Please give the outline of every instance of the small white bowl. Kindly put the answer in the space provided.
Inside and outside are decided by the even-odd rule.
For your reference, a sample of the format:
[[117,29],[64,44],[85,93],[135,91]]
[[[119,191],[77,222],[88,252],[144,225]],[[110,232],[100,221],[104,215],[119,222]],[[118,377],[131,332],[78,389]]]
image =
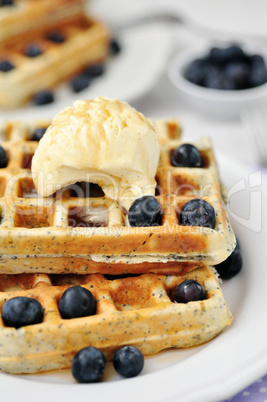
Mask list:
[[[180,95],[186,100],[189,105],[204,113],[215,117],[226,118],[237,118],[244,110],[261,105],[267,101],[267,83],[251,89],[233,90],[225,90],[213,89],[202,87],[190,82],[184,78],[184,72],[189,63],[198,58],[204,57],[215,44],[210,44],[204,46],[184,50],[175,55],[171,60],[168,67],[168,75],[171,82],[178,90]],[[243,50],[250,54],[260,54],[266,59],[266,53],[261,49],[253,49],[242,46]],[[222,48],[222,45],[215,45]]]

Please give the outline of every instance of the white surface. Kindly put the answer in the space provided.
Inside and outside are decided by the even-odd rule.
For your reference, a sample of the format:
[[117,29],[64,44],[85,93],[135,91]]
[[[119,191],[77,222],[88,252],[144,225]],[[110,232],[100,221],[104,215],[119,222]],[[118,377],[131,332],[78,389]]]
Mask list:
[[[35,401],[37,396],[39,402],[46,401],[50,398],[67,402],[87,398],[95,402],[99,401],[120,402],[126,401],[167,402],[215,402],[229,397],[265,373],[267,362],[267,325],[266,318],[267,292],[267,273],[262,261],[266,261],[267,219],[266,212],[260,206],[260,200],[251,195],[257,191],[262,192],[262,206],[267,203],[267,194],[262,191],[263,185],[259,182],[260,172],[256,172],[246,165],[239,165],[221,154],[219,158],[221,174],[230,190],[229,211],[233,225],[242,247],[244,263],[243,269],[239,275],[223,284],[224,295],[234,317],[233,324],[215,339],[205,345],[192,349],[163,352],[154,357],[146,358],[144,371],[137,377],[128,380],[120,378],[109,363],[103,382],[95,384],[76,384],[69,370],[52,374],[17,376],[0,374],[0,385],[2,394],[7,395],[10,402],[22,401],[27,402]],[[254,226],[258,219],[264,224],[262,228]],[[254,218],[250,222],[251,212]],[[249,211],[251,204],[254,210]]]
[[[184,98],[188,102],[197,109],[212,116],[217,116],[227,118],[239,117],[241,112],[249,108],[258,106],[267,101],[267,83],[254,88],[243,90],[219,90],[201,87],[190,82],[184,78],[184,73],[187,66],[193,61],[207,55],[212,47],[216,45],[212,42],[200,47],[186,49],[177,53],[172,59],[169,64],[168,73],[170,80]],[[252,51],[243,47],[244,51],[250,54],[262,54],[265,58],[265,49],[257,49],[257,52],[254,47]],[[227,47],[227,44],[218,43],[218,48]]]

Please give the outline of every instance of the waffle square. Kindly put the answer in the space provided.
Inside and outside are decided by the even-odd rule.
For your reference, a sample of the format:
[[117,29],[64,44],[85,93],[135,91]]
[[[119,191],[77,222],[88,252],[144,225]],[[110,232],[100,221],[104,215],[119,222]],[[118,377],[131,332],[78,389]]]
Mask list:
[[[47,273],[100,273],[104,274],[137,273],[153,272],[158,273],[183,273],[198,265],[219,263],[228,257],[235,245],[235,237],[228,218],[220,188],[220,181],[211,142],[207,137],[195,144],[201,152],[204,162],[203,168],[177,168],[170,164],[170,152],[178,145],[182,143],[179,123],[175,120],[155,120],[159,136],[161,149],[160,160],[156,177],[158,184],[156,197],[162,206],[163,217],[161,226],[145,227],[127,227],[126,211],[115,201],[104,197],[100,188],[94,188],[85,183],[80,183],[72,187],[64,189],[45,199],[38,197],[34,187],[30,169],[31,159],[38,144],[30,139],[36,127],[47,127],[50,122],[40,121],[30,124],[19,122],[7,122],[2,129],[3,147],[7,152],[9,160],[7,167],[0,169],[0,214],[1,218],[0,231],[0,270],[4,273],[40,272]],[[216,213],[215,229],[193,226],[180,226],[179,221],[179,213],[182,205],[193,198],[202,198],[211,203]]]
[[85,1],[83,0],[33,0],[16,0],[12,6],[2,7],[0,9],[0,47],[12,43],[18,37],[41,28],[48,28],[60,21],[65,21],[71,19],[75,16],[82,15],[84,12]]
[[[105,60],[107,56],[109,47],[109,32],[104,24],[82,15],[54,24],[50,23],[49,27],[35,29],[34,34],[29,32],[19,37],[10,44],[0,47],[0,59],[8,60],[16,67],[7,72],[0,71],[0,106],[11,108],[20,106],[29,101],[37,92],[50,89],[59,83],[82,71],[88,65]],[[32,37],[34,37],[34,42],[43,52],[36,57],[27,57],[24,53],[26,46],[33,41]],[[60,32],[65,39],[63,43],[56,43],[48,39],[48,35],[52,32]]]
[[[1,310],[5,301],[16,296],[33,297],[41,303],[44,309],[44,318],[42,323],[22,327],[18,329],[4,326],[2,319],[0,321],[0,370],[11,373],[33,373],[70,367],[74,354],[84,347],[94,346],[102,350],[108,360],[111,360],[116,350],[124,345],[135,345],[145,355],[152,355],[167,348],[186,348],[199,345],[212,339],[231,323],[232,316],[226,304],[216,277],[208,265],[190,272],[184,276],[147,274],[138,276],[114,279],[99,274],[85,275],[56,275],[38,274],[0,275],[0,302]],[[97,302],[96,314],[92,316],[72,319],[62,319],[58,307],[59,300],[64,290],[73,285],[80,285],[91,291]],[[201,283],[208,295],[205,300],[186,303],[174,303],[172,296],[174,288],[185,279],[193,279]]]

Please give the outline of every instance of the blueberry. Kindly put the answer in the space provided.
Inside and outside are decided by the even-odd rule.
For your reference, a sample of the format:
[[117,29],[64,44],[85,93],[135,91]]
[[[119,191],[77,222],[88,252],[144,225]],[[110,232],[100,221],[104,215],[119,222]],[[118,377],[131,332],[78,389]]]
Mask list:
[[210,51],[209,56],[210,60],[221,65],[227,63],[230,59],[231,61],[236,60],[241,60],[245,59],[245,55],[241,47],[237,45],[231,45],[231,46],[224,48],[213,47]]
[[57,31],[53,32],[51,32],[46,35],[46,39],[52,42],[56,43],[60,44],[58,43],[63,43],[65,41],[65,37],[64,36],[61,32]]
[[183,205],[181,209],[180,216],[180,224],[184,226],[198,226],[210,228],[214,228],[215,224],[215,212],[213,206],[203,199],[192,199]]
[[222,279],[230,279],[235,276],[241,271],[242,267],[242,256],[239,242],[237,239],[237,243],[235,248],[228,258],[224,261],[221,263],[214,266]]
[[6,60],[1,60],[0,63],[0,71],[4,72],[8,72],[14,69],[15,67],[10,61]]
[[85,74],[90,78],[94,78],[103,75],[105,71],[104,64],[102,63],[96,63],[89,65],[85,71]]
[[174,150],[173,150],[171,154],[171,162],[173,166],[180,167],[201,167],[202,165],[202,158],[200,153],[196,147],[190,144],[183,144]]
[[61,297],[59,304],[59,309],[61,316],[65,319],[69,319],[79,317],[83,317],[93,315],[96,313],[96,302],[91,292],[85,288],[80,286],[74,286],[65,290]]
[[144,357],[140,351],[136,347],[132,346],[125,346],[116,351],[113,360],[113,365],[116,371],[122,376],[126,378],[136,377],[142,370],[144,366]]
[[72,90],[76,93],[80,92],[89,86],[91,82],[90,78],[85,74],[80,74],[76,76],[71,80],[71,86]]
[[250,67],[249,82],[249,86],[251,87],[255,87],[263,84],[267,82],[267,70],[265,62],[262,56],[258,55],[252,55],[250,59]]
[[43,53],[39,46],[35,44],[29,44],[25,49],[24,54],[28,57],[33,58],[38,56],[42,54]]
[[189,280],[187,279],[181,283],[177,286],[174,292],[174,301],[178,303],[189,303],[187,302],[202,300],[206,299],[207,295],[202,285],[198,282],[194,280]]
[[226,79],[231,80],[233,83],[234,81],[235,89],[244,89],[248,87],[249,73],[249,68],[248,63],[247,63],[240,61],[232,61],[234,62],[230,62],[225,66],[224,70],[224,74],[226,78]]
[[205,77],[204,64],[205,64],[204,60],[200,59],[196,59],[187,66],[184,73],[184,77],[189,81],[197,85],[198,85],[202,86],[204,82]]
[[40,141],[40,140],[43,136],[45,133],[47,129],[48,128],[44,128],[40,127],[41,128],[37,128],[32,135],[33,136],[29,139],[32,141]]
[[5,168],[7,166],[8,160],[7,154],[5,150],[1,145],[0,147],[0,168]]
[[121,46],[118,40],[114,38],[112,39],[111,40],[109,46],[110,53],[113,55],[116,55],[120,53],[121,51]]
[[154,196],[144,196],[135,200],[132,204],[129,210],[128,217],[129,222],[131,227],[150,226],[158,226],[161,224],[162,214],[161,207],[159,203]]
[[0,0],[0,7],[3,6],[13,6],[15,4],[14,1],[15,0]]
[[52,92],[47,90],[43,90],[45,91],[41,91],[35,94],[33,98],[33,101],[35,105],[39,105],[39,106],[47,104],[54,102],[54,96]]
[[102,377],[104,373],[106,365],[106,360],[104,354],[98,349],[94,347],[87,347],[77,352],[72,361],[71,371],[73,376],[77,382],[82,383],[91,383],[99,381]]
[[2,313],[2,317],[5,325],[9,327],[13,327],[18,328],[29,325],[41,323],[43,319],[43,309],[40,303],[35,299],[27,297],[15,297],[8,300],[3,306]]

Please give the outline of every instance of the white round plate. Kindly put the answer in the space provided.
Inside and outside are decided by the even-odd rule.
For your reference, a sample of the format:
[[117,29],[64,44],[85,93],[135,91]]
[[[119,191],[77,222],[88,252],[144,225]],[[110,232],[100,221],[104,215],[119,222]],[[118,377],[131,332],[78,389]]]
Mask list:
[[223,155],[219,155],[219,165],[222,178],[229,188],[229,212],[234,229],[240,241],[243,252],[244,267],[239,275],[223,284],[223,292],[234,317],[233,324],[216,338],[205,345],[188,350],[170,350],[146,359],[143,372],[137,377],[130,379],[121,379],[109,363],[102,382],[94,384],[77,384],[71,376],[70,370],[45,374],[14,376],[0,373],[0,386],[2,395],[8,396],[9,402],[36,402],[46,402],[50,399],[70,402],[87,399],[96,402],[134,402],[138,401],[143,402],[211,402],[220,401],[230,397],[266,373],[267,369],[267,327],[266,314],[267,298],[266,243],[267,239],[266,212],[263,207],[267,202],[267,194],[263,189],[267,185],[262,183],[266,178],[260,170],[232,161]]
[[171,49],[170,31],[160,24],[155,24],[148,26],[144,26],[127,30],[121,33],[118,39],[121,46],[122,50],[118,55],[110,57],[106,64],[106,70],[103,76],[96,78],[88,88],[79,93],[73,93],[68,85],[62,85],[55,93],[56,98],[54,103],[42,106],[28,105],[22,108],[11,110],[0,109],[0,124],[7,120],[13,119],[18,120],[31,120],[35,117],[39,119],[46,118],[50,119],[57,113],[66,107],[72,105],[75,100],[80,99],[92,99],[98,96],[105,96],[111,98],[117,98],[123,101],[132,102],[146,93],[154,86],[161,75],[165,70]]

